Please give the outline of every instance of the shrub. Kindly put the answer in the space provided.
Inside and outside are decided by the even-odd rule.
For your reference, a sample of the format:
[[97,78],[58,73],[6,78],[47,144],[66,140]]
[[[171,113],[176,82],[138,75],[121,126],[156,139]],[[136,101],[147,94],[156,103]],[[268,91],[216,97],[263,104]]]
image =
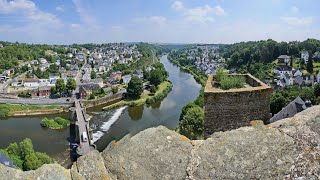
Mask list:
[[184,135],[190,139],[197,139],[202,136],[202,134],[204,130],[204,114],[203,109],[196,105],[190,104],[192,107],[185,109],[185,113],[179,123],[178,128],[179,134],[180,132],[183,136]]
[[0,118],[8,116],[10,111],[9,108],[5,107],[1,107],[0,110]]
[[223,90],[227,90],[233,88],[242,88],[244,87],[245,79],[244,77],[240,76],[232,76],[228,75],[226,76],[219,81],[220,88],[225,89]]
[[42,125],[40,126],[46,127],[52,129],[61,129],[66,127],[70,125],[70,121],[66,119],[64,119],[60,117],[56,117],[55,119],[50,119],[46,118],[42,119],[40,123]]

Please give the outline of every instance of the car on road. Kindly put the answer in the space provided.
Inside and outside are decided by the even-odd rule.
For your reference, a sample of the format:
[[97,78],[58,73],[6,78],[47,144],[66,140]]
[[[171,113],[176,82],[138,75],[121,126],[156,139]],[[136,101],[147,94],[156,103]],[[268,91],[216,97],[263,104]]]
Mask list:
[[82,134],[82,140],[83,142],[87,142],[88,140],[87,134],[88,133],[84,132]]

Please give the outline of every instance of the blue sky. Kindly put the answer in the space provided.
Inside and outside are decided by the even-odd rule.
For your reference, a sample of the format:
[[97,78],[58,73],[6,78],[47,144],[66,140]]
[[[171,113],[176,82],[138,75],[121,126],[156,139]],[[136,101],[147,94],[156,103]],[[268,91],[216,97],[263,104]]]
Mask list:
[[134,42],[183,43],[232,43],[241,41],[258,40],[271,38],[278,41],[304,40],[308,38],[315,38],[320,39],[320,25],[318,8],[320,4],[319,0],[308,0],[307,2],[299,0],[185,0],[86,0],[0,0],[0,40],[14,41],[34,43],[62,44],[81,43]]

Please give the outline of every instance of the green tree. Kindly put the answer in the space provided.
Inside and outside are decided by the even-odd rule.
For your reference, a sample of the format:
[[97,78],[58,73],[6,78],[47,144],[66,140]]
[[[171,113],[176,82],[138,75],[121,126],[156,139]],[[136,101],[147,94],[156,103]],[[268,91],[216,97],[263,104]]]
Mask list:
[[128,96],[131,98],[136,98],[140,97],[141,93],[142,95],[143,89],[143,83],[141,79],[135,76],[133,76],[128,85],[127,92],[128,92]]
[[320,84],[318,83],[314,85],[314,94],[317,98],[318,97],[320,96]]
[[24,165],[24,170],[28,171],[29,170],[34,170],[38,168],[42,165],[40,161],[38,159],[34,152],[33,153],[26,155]]
[[20,146],[21,155],[22,159],[25,159],[27,155],[33,154],[34,152],[33,145],[31,139],[27,138],[25,139],[19,144]]
[[44,164],[49,164],[54,162],[52,158],[51,158],[45,153],[36,152],[35,155],[38,159],[41,165]]
[[68,78],[67,80],[66,89],[69,91],[67,92],[71,92],[77,88],[77,85],[75,79],[71,78]]
[[93,70],[92,70],[90,75],[91,79],[96,79],[97,77],[97,75],[95,71]]
[[8,147],[7,146],[6,151],[9,152],[7,153],[11,155],[15,155],[19,156],[20,155],[19,148],[17,143],[10,143]]
[[118,86],[112,86],[112,93],[115,94],[118,92]]
[[189,108],[183,116],[182,120],[179,123],[179,132],[183,135],[184,135],[190,139],[197,139],[202,136],[204,129],[204,114],[203,109],[198,106],[194,106],[196,107]]
[[59,79],[56,81],[55,88],[56,92],[60,94],[60,95],[66,91],[66,86],[64,82],[64,79]]
[[277,93],[272,94],[270,104],[270,110],[272,114],[275,114],[279,112],[286,104],[286,100],[281,94],[276,92]]
[[151,84],[150,91],[150,92],[154,94],[154,92],[155,94],[157,90],[156,86],[152,85]]
[[310,55],[308,62],[307,63],[307,67],[306,67],[308,72],[311,74],[313,73],[313,61]]
[[150,74],[150,78],[149,80],[151,84],[157,86],[162,82],[163,82],[164,78],[164,77],[161,70],[157,68],[157,69],[152,70]]

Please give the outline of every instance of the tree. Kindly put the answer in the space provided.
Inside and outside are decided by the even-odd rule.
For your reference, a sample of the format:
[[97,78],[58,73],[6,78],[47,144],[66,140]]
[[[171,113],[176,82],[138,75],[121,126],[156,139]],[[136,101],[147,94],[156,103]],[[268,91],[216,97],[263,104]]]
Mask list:
[[71,92],[77,88],[77,85],[75,79],[71,78],[68,78],[67,80],[66,89],[69,91],[67,92]]
[[150,91],[150,92],[154,94],[154,92],[155,94],[157,90],[156,86],[152,85],[151,84]]
[[25,157],[24,168],[24,170],[28,171],[29,170],[34,170],[38,168],[42,165],[39,161],[37,157],[34,152],[30,154],[29,154]]
[[190,139],[197,139],[203,134],[204,128],[204,114],[203,109],[198,106],[194,106],[186,110],[186,112],[183,116],[182,120],[179,123],[179,132],[183,135],[187,136]]
[[118,92],[118,86],[112,86],[112,93],[115,94]]
[[97,75],[95,71],[93,70],[92,70],[90,75],[91,77],[91,79],[96,79],[97,77]]
[[10,143],[8,147],[7,146],[6,151],[9,153],[7,154],[15,155],[19,156],[20,152],[19,153],[19,148],[17,143]]
[[65,92],[66,90],[66,86],[64,82],[64,79],[58,79],[55,85],[56,92],[60,94],[61,97],[61,94]]
[[272,114],[275,114],[279,112],[286,104],[286,100],[281,94],[276,92],[277,93],[272,94],[270,104],[270,110]]
[[141,79],[135,76],[133,76],[128,85],[127,91],[129,96],[129,97],[134,98],[139,98],[143,91],[143,83]]
[[310,55],[308,62],[307,63],[307,70],[311,75],[313,72],[313,61]]
[[25,139],[21,142],[20,142],[19,146],[20,144],[21,155],[22,159],[25,159],[27,155],[33,154],[34,152],[33,145],[31,139],[27,138]]
[[318,83],[314,85],[314,94],[317,98],[318,97],[320,96],[320,84]]
[[51,158],[45,153],[36,152],[35,155],[38,159],[40,164],[42,165],[43,164],[49,164],[54,162],[52,158]]
[[164,78],[164,77],[160,69],[157,68],[157,69],[152,70],[150,75],[150,79],[149,79],[151,84],[157,86],[162,82],[163,82]]

